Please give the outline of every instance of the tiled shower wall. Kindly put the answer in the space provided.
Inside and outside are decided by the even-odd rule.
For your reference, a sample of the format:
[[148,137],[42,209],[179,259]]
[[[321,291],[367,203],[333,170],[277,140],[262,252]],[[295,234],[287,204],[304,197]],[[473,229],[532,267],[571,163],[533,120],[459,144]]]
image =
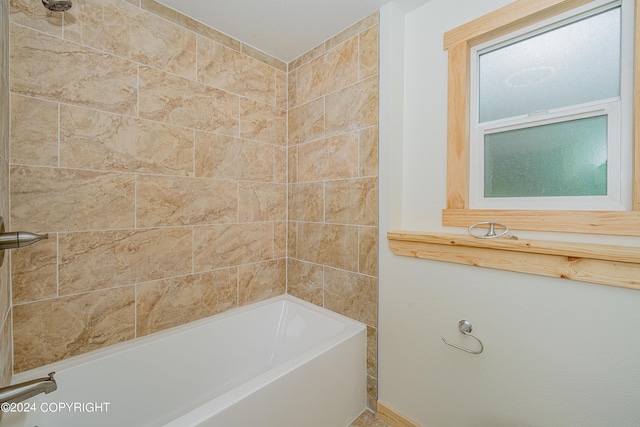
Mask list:
[[[6,223],[5,227],[9,230],[9,163],[8,159],[9,147],[9,125],[10,121],[9,108],[9,19],[9,0],[0,0],[0,214]],[[5,258],[0,269],[0,387],[10,382],[12,374],[12,357],[10,284],[9,275],[9,255],[5,253]]]
[[288,164],[289,176],[288,293],[368,324],[368,363],[369,407],[375,409],[377,393],[377,360],[378,190],[378,13],[368,17],[289,64],[289,91]]
[[18,372],[217,313],[286,292],[286,65],[151,1],[78,0],[65,15],[46,12],[39,0],[11,0],[11,229],[49,233],[49,239],[13,252],[14,372]]

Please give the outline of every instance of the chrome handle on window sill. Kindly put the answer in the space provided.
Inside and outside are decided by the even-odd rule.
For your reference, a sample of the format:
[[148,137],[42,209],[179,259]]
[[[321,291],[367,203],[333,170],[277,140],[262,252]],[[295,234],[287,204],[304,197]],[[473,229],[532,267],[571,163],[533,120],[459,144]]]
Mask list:
[[457,345],[449,342],[444,338],[442,337],[443,342],[448,345],[455,348],[466,352],[472,354],[479,354],[483,352],[484,348],[482,341],[478,337],[471,333],[473,329],[471,322],[467,320],[460,320],[459,325],[459,331],[465,335],[470,336],[477,340],[481,348],[477,351],[470,350],[466,348]]

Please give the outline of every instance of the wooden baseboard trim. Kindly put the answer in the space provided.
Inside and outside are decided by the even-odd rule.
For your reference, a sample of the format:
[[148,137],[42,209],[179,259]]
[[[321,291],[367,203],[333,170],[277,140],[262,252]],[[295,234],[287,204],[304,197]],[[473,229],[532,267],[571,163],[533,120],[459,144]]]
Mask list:
[[377,413],[379,418],[388,424],[393,427],[421,427],[420,425],[409,419],[393,409],[381,402],[377,402]]

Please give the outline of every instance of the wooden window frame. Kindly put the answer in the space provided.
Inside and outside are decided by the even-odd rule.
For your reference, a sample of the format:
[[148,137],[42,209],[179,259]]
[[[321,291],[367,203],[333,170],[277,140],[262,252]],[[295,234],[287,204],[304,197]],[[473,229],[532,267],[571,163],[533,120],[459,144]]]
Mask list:
[[[442,212],[442,225],[447,226],[467,227],[473,223],[490,220],[507,224],[511,229],[617,235],[640,236],[640,128],[638,120],[633,121],[633,148],[632,209],[628,211],[550,210],[494,210],[469,208],[469,110],[470,52],[472,47],[590,3],[594,0],[518,0],[506,6],[447,32],[444,36],[444,49],[448,51],[449,59],[447,154],[447,203]],[[633,106],[635,118],[640,111],[640,0],[635,0],[634,52],[635,56]]]

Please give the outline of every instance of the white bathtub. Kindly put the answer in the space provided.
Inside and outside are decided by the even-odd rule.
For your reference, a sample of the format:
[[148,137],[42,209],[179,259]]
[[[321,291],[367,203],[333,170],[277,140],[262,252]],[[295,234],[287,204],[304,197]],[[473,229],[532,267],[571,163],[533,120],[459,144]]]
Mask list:
[[176,427],[287,427],[345,427],[366,408],[366,326],[360,323],[286,295],[146,337],[16,375],[13,383],[32,379],[56,370],[58,391],[28,399],[33,413],[5,413],[0,425],[10,427],[153,427],[157,426]]

